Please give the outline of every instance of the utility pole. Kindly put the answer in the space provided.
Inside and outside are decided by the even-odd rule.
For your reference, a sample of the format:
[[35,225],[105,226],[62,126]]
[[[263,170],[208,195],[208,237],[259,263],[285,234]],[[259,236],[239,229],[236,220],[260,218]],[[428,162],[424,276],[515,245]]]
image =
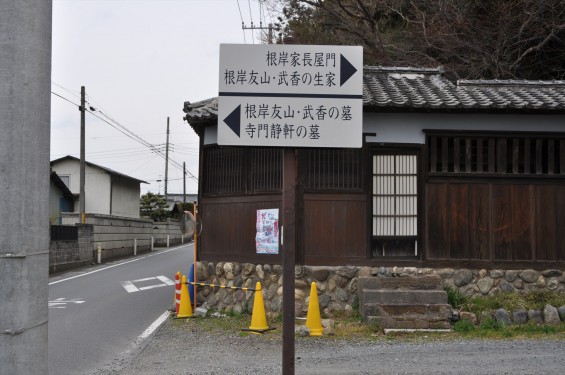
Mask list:
[[51,81],[52,0],[30,1],[0,0],[0,23],[2,31],[0,46],[0,71],[3,78],[0,87],[0,191],[0,202],[3,217],[0,234],[0,374],[48,374],[48,286],[49,252],[49,214]]
[[81,224],[86,224],[85,205],[85,114],[86,110],[85,105],[85,87],[81,85],[81,105],[79,109],[81,113],[80,120],[80,205],[80,220]]
[[273,44],[273,28],[272,23],[268,23],[268,27],[263,27],[261,21],[259,26],[254,26],[253,22],[251,22],[251,26],[249,27],[245,26],[245,25],[242,21],[242,30],[268,30],[268,44]]
[[186,165],[184,161],[183,164],[183,203],[186,203]]
[[169,198],[168,197],[168,193],[167,189],[168,185],[168,170],[169,150],[169,117],[167,117],[167,123],[166,144],[166,154],[165,175],[165,180],[164,191],[165,199]]

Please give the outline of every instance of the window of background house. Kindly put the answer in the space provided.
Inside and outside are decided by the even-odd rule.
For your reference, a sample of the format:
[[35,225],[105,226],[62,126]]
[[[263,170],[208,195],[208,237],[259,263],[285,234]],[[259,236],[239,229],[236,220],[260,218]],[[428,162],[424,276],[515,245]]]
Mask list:
[[70,189],[70,176],[68,175],[59,175],[60,180]]
[[418,198],[418,159],[416,154],[405,154],[380,152],[372,156],[372,234],[373,238],[372,253],[373,257],[390,256],[416,256],[418,252]]

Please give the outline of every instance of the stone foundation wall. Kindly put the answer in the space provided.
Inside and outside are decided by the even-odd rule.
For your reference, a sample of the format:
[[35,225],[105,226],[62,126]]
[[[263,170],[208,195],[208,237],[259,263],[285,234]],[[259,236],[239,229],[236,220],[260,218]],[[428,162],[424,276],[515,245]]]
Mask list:
[[[516,291],[524,293],[535,290],[547,290],[565,294],[565,276],[562,270],[550,269],[542,271],[528,270],[495,270],[441,269],[406,267],[325,267],[295,266],[295,308],[296,316],[305,316],[308,306],[311,283],[316,281],[318,292],[318,299],[322,311],[331,315],[332,311],[351,310],[358,306],[357,277],[396,277],[426,275],[437,275],[442,278],[444,286],[450,286],[468,296],[490,295],[495,293]],[[266,314],[271,317],[282,312],[282,266],[278,265],[222,262],[197,262],[197,281],[210,284],[254,288],[258,281],[262,285]],[[253,308],[253,292],[221,288],[197,287],[197,297],[200,303],[207,302],[209,307],[222,311],[247,312],[251,313]]]

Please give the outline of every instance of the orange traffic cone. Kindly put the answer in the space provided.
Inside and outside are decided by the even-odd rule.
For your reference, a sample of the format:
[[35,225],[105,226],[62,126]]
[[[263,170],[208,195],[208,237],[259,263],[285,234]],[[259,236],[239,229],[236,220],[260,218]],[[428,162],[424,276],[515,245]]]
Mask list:
[[251,323],[249,329],[242,329],[245,331],[249,331],[253,333],[264,333],[275,328],[269,328],[267,324],[264,304],[262,292],[261,283],[257,281],[256,285],[254,299],[253,309]]
[[312,282],[311,287],[310,297],[308,309],[306,323],[306,327],[310,328],[310,336],[321,336],[323,330],[321,322],[320,309],[318,299],[317,287],[315,282]]
[[181,285],[181,293],[179,311],[176,318],[187,318],[193,316],[192,305],[190,300],[190,296],[188,290],[187,280],[185,275],[183,275]]
[[177,315],[179,312],[181,293],[181,273],[177,272],[175,276],[175,294],[174,299],[175,311]]

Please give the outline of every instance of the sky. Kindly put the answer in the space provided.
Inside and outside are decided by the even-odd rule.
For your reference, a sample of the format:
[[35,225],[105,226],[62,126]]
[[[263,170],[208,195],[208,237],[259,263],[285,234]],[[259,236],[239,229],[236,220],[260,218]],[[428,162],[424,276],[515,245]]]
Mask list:
[[96,109],[91,113],[86,113],[85,126],[85,152],[87,161],[147,182],[141,185],[141,192],[165,193],[165,159],[149,149],[148,144],[165,153],[167,118],[169,118],[170,142],[167,193],[183,193],[183,176],[181,167],[184,161],[187,171],[186,194],[197,193],[199,138],[183,119],[183,105],[185,101],[195,102],[218,96],[219,62],[219,47],[221,43],[260,44],[259,31],[242,30],[242,21],[247,26],[275,22],[275,16],[258,0],[53,0],[51,131],[51,161],[69,155],[80,158],[80,86],[85,86],[87,106]]

